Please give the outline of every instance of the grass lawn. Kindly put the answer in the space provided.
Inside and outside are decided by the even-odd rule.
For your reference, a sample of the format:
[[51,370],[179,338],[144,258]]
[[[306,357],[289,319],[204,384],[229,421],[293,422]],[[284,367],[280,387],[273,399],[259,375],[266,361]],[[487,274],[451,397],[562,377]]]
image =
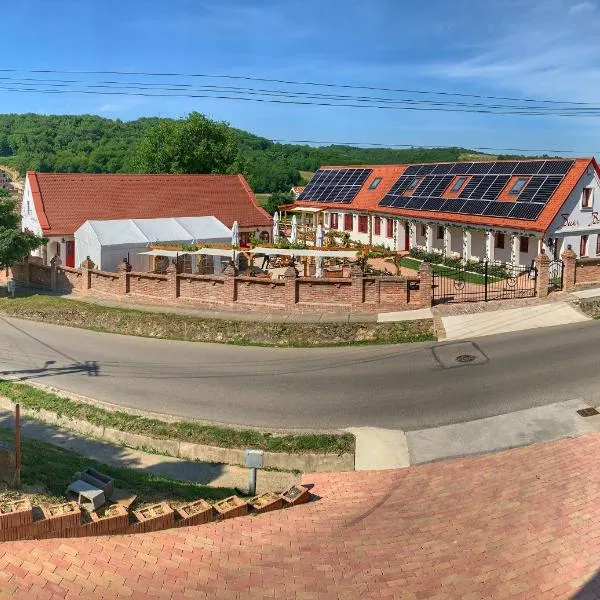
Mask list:
[[[433,272],[440,274],[447,278],[476,284],[485,284],[485,276],[481,274],[462,271],[458,273],[453,273],[452,268],[441,265],[431,264]],[[401,259],[401,266],[418,271],[422,261],[408,256]],[[499,280],[499,278],[488,275],[488,281],[490,282]]]
[[[31,499],[34,504],[50,504],[64,501],[67,486],[73,481],[74,474],[90,466],[113,477],[118,488],[125,489],[139,495],[136,506],[163,501],[182,503],[202,498],[211,501],[215,501],[236,493],[233,489],[227,488],[211,487],[193,482],[173,480],[166,476],[125,469],[114,468],[55,446],[34,440],[22,439],[21,443],[22,457],[21,479],[22,487],[20,491],[8,490],[4,491],[0,490],[0,502],[14,500],[25,495]],[[13,442],[13,431],[0,428],[0,440]]]
[[267,323],[221,319],[200,318],[172,313],[157,313],[125,308],[108,307],[90,303],[53,296],[31,294],[14,298],[0,297],[0,314],[31,320],[104,332],[147,337],[188,341],[280,347],[318,347],[375,344],[392,344],[435,340],[432,319],[391,323]]
[[0,394],[25,408],[36,410],[44,409],[60,415],[89,422],[93,424],[162,439],[170,439],[222,447],[244,449],[249,447],[272,452],[307,453],[334,453],[339,454],[354,451],[354,436],[348,433],[340,434],[320,434],[276,435],[260,431],[203,424],[191,421],[166,422],[161,420],[142,417],[119,411],[111,411],[93,405],[64,398],[28,385],[0,380]]

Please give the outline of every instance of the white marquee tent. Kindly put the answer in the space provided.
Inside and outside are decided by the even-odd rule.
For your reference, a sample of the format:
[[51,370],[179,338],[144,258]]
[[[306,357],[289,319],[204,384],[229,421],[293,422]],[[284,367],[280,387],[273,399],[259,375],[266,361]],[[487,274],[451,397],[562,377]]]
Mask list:
[[229,244],[231,240],[231,230],[213,216],[196,217],[108,220],[87,220],[75,233],[75,265],[79,265],[89,256],[99,270],[114,271],[124,258],[127,258],[135,271],[149,271],[150,258],[146,253],[149,245],[158,243],[175,244],[211,243],[220,244]]

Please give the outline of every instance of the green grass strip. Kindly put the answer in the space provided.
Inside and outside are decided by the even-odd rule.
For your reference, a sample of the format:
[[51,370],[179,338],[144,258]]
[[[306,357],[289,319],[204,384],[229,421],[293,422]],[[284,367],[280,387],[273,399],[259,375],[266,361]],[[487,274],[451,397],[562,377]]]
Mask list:
[[203,424],[191,421],[168,422],[135,415],[120,411],[112,411],[93,405],[64,398],[29,385],[0,380],[0,394],[23,407],[36,411],[47,410],[58,415],[88,422],[92,424],[161,439],[175,440],[234,449],[244,449],[249,447],[277,453],[328,453],[341,454],[354,451],[354,436],[348,433],[340,434],[299,434],[279,435],[253,430]]

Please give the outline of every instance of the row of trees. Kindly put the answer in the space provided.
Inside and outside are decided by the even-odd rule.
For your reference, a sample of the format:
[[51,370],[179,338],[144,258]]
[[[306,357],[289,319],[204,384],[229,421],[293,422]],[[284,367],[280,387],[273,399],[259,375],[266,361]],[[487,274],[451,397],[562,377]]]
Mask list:
[[360,148],[344,146],[313,147],[306,145],[282,144],[230,127],[225,123],[212,121],[197,113],[191,113],[187,118],[178,120],[151,118],[144,118],[128,122],[107,119],[91,115],[46,116],[33,114],[15,115],[0,115],[0,164],[11,166],[23,173],[27,170],[75,172],[225,173],[242,171],[255,193],[283,192],[303,182],[300,171],[316,171],[321,165],[342,164],[379,164],[407,162],[457,161],[465,151],[459,148],[399,150],[382,148]]

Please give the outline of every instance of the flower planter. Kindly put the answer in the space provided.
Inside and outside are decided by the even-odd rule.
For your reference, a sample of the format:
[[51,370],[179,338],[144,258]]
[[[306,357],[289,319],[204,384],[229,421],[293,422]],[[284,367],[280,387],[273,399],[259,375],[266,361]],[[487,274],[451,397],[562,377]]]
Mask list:
[[87,536],[106,535],[124,531],[128,528],[129,522],[129,514],[126,508],[119,504],[107,505],[89,513],[84,513],[83,519],[85,523],[82,529],[81,536]]
[[192,525],[201,525],[213,521],[214,517],[213,507],[209,503],[201,499],[191,503],[175,509],[176,524],[178,527]]
[[304,503],[308,502],[310,500],[311,496],[309,489],[299,484],[297,484],[292,486],[287,490],[280,495],[282,499],[287,506],[293,506]]
[[33,522],[33,515],[31,503],[28,498],[20,500],[4,503],[0,505],[0,529],[7,529],[29,524]]
[[214,504],[214,508],[217,512],[220,519],[228,519],[246,515],[248,511],[248,504],[242,499],[236,496],[231,496]]
[[50,533],[55,533],[60,532],[78,527],[81,523],[81,511],[76,502],[67,502],[40,508],[44,517],[44,524],[43,528]]
[[253,510],[257,514],[268,512],[281,509],[283,506],[283,498],[280,496],[272,492],[267,492],[254,497],[248,500],[248,504]]
[[174,523],[174,512],[167,503],[160,503],[134,512],[130,520],[129,533],[138,533],[156,531],[172,527]]

